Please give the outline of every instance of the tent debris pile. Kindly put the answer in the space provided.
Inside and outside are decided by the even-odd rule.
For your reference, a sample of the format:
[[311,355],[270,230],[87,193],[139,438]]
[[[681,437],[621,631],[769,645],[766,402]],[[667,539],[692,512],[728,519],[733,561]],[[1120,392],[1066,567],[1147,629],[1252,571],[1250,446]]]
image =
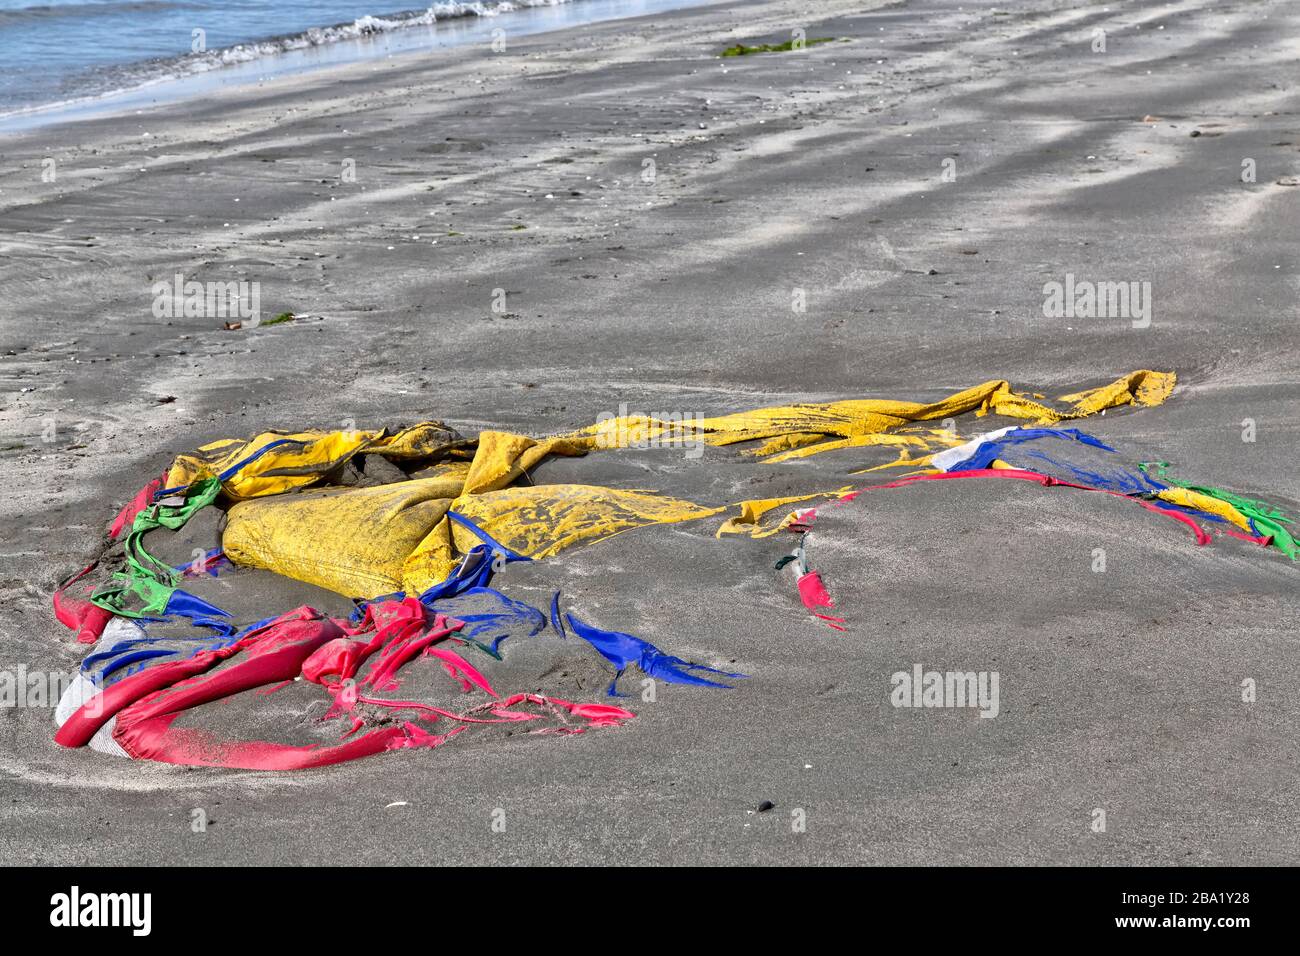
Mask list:
[[[1124,467],[1114,449],[1065,423],[1125,405],[1159,406],[1175,387],[1172,372],[1136,371],[1104,386],[1053,401],[1014,392],[1006,381],[987,382],[930,404],[874,399],[780,406],[682,422],[628,414],[567,434],[539,439],[493,429],[468,438],[439,421],[393,430],[266,432],[247,440],[223,439],[176,458],[166,473],[146,484],[114,519],[102,554],[58,589],[56,617],[92,648],[57,712],[59,744],[172,763],[278,770],[314,767],[398,749],[435,747],[457,735],[504,726],[540,733],[572,734],[623,723],[634,715],[621,707],[494,688],[491,670],[510,653],[508,641],[574,638],[614,671],[606,693],[618,697],[619,677],[633,668],[654,681],[725,688],[746,676],[675,656],[638,637],[585,623],[556,590],[547,609],[521,602],[490,585],[513,562],[536,561],[631,530],[724,516],[716,535],[799,535],[799,544],[777,567],[792,566],[802,604],[831,627],[846,628],[821,578],[805,561],[806,535],[820,508],[847,505],[862,493],[924,480],[997,477],[1105,493],[1179,519],[1208,541],[1202,523],[1296,556],[1286,517],[1265,502],[1168,478],[1163,462]],[[851,474],[910,468],[899,480],[776,498],[699,503],[645,489],[532,481],[532,470],[545,460],[647,444],[735,446],[739,457],[769,464],[873,446],[896,454],[896,459]],[[233,610],[219,595],[240,587],[250,568],[346,599],[351,612],[329,613],[313,606]],[[218,705],[244,698],[253,712],[267,696],[311,719],[230,730]],[[965,441],[953,424],[968,413],[1023,421]],[[426,684],[433,671],[451,680]],[[226,592],[203,586],[216,579]]]

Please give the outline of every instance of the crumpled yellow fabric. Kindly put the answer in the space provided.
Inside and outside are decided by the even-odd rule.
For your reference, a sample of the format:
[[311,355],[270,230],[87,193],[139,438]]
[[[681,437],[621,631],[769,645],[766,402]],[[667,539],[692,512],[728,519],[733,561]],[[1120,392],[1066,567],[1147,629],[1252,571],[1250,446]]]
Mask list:
[[[323,489],[242,502],[231,508],[222,542],[227,556],[237,564],[266,569],[352,597],[369,598],[401,590],[416,594],[447,578],[462,556],[480,544],[491,543],[528,558],[545,558],[580,542],[602,539],[632,528],[697,519],[724,512],[653,492],[566,484],[501,489],[451,498],[460,489],[455,479],[428,478],[369,488]],[[487,535],[486,539],[464,523],[450,518],[450,510]]]
[[740,514],[730,518],[717,528],[715,536],[719,538],[726,534],[745,534],[757,539],[768,537],[782,530],[794,517],[794,512],[790,512],[780,521],[765,527],[762,522],[763,517],[770,512],[789,504],[817,499],[834,498],[840,497],[852,491],[852,486],[847,486],[838,490],[801,495],[766,499],[753,499],[739,502]]
[[[225,497],[233,501],[224,538],[225,553],[236,563],[264,568],[354,597],[368,598],[398,590],[416,593],[447,578],[463,555],[483,541],[474,528],[501,546],[529,558],[546,558],[576,544],[598,540],[636,527],[693,520],[726,511],[653,492],[582,485],[520,485],[531,469],[551,454],[573,455],[648,441],[725,445],[761,441],[751,453],[774,463],[840,448],[886,445],[900,450],[894,465],[925,462],[909,453],[957,443],[954,433],[914,424],[966,414],[997,414],[1050,424],[1126,404],[1160,405],[1174,388],[1175,373],[1138,370],[1104,386],[1062,397],[1065,408],[1057,409],[1013,392],[1006,381],[990,381],[931,404],[875,399],[776,406],[710,418],[665,422],[634,414],[606,420],[570,434],[541,439],[490,429],[469,440],[434,420],[399,430],[267,432],[247,441],[219,440],[174,460],[167,483],[176,488],[210,476],[220,476]],[[309,488],[356,454],[379,454],[396,460],[431,460],[409,480],[373,488]],[[783,504],[844,493],[840,491],[740,503],[741,514],[727,521],[717,533],[771,534],[762,518]],[[1230,504],[1194,505],[1218,514]]]
[[[437,477],[366,488],[326,488],[239,502],[230,509],[222,541],[224,552],[237,565],[262,568],[352,597],[370,598],[404,589],[408,560],[441,524],[460,486],[457,481]],[[455,562],[449,552],[433,567],[445,576]]]
[[167,487],[181,487],[207,477],[219,476],[239,466],[237,471],[222,480],[222,491],[235,501],[277,494],[309,486],[357,454],[374,453],[397,459],[415,459],[426,458],[466,444],[466,440],[440,422],[424,422],[390,434],[387,430],[300,431],[291,433],[268,431],[246,441],[227,439],[203,445],[195,454],[177,456],[167,475]]
[[451,504],[449,515],[434,528],[404,562],[401,588],[409,593],[419,593],[447,578],[462,556],[481,544],[500,546],[515,554],[534,559],[546,558],[576,544],[604,539],[633,528],[692,520],[717,514],[726,508],[709,508],[654,492],[568,484],[558,484],[501,489],[458,498]]
[[1101,387],[1060,397],[1059,401],[1073,404],[1072,412],[1060,418],[1079,418],[1088,416],[1109,408],[1129,404],[1155,406],[1164,402],[1171,393],[1176,383],[1176,374],[1172,372],[1156,372],[1148,370],[1139,370]]
[[1136,370],[1107,385],[1060,398],[1070,406],[1059,410],[1014,392],[1006,380],[989,381],[930,404],[884,399],[864,399],[767,407],[718,417],[663,421],[643,415],[629,415],[605,419],[569,437],[591,439],[598,448],[628,447],[647,440],[667,444],[702,441],[714,447],[766,439],[754,452],[769,462],[780,462],[837,449],[883,444],[927,446],[923,437],[885,434],[909,423],[954,417],[972,411],[981,416],[991,413],[1047,424],[1082,417],[1125,404],[1158,405],[1166,399],[1176,383],[1176,373]]
[[551,454],[578,455],[589,450],[588,443],[559,437],[539,441],[522,435],[496,431],[485,431],[479,435],[477,449],[465,480],[464,495],[473,495],[504,488],[512,483]]

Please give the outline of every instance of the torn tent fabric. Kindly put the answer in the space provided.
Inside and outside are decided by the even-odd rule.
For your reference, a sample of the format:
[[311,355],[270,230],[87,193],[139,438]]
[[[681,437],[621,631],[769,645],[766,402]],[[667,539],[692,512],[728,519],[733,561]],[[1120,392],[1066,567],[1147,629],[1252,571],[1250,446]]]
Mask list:
[[[931,467],[936,473],[902,478],[1017,477],[1131,497],[1203,534],[1197,521],[1214,519],[1241,536],[1265,532],[1294,545],[1275,509],[1153,476],[1122,461],[1108,446],[1063,423],[1124,405],[1159,406],[1175,387],[1173,372],[1136,371],[1105,385],[1048,401],[1015,393],[1006,381],[994,380],[930,403],[872,399],[776,406],[689,421],[626,415],[545,439],[491,429],[469,439],[436,420],[393,430],[266,432],[247,440],[224,439],[177,458],[162,479],[151,480],[117,516],[106,555],[56,594],[56,614],[93,647],[72,694],[60,706],[60,741],[148,759],[260,769],[297,769],[402,748],[437,746],[457,734],[496,723],[522,723],[548,733],[616,725],[632,714],[606,705],[573,703],[533,693],[496,693],[491,673],[514,641],[568,635],[614,668],[613,694],[620,674],[634,665],[653,679],[711,688],[741,676],[685,660],[630,634],[596,628],[561,610],[559,593],[538,609],[489,586],[494,571],[514,561],[538,561],[636,529],[695,521],[739,507],[717,532],[761,536],[808,527],[823,499],[852,500],[846,488],[738,502],[693,502],[656,490],[569,483],[534,484],[532,469],[551,456],[578,456],[650,441],[739,445],[742,455],[775,463],[841,449],[882,446],[898,451],[892,466]],[[264,607],[256,620],[223,609],[220,584],[250,568],[269,571],[360,603],[352,615]],[[189,566],[150,552],[159,535],[182,530],[203,509],[217,509],[222,520],[219,548],[203,547]],[[796,552],[800,600],[830,625],[841,626],[825,583]],[[930,423],[969,414],[1020,420],[971,443]],[[275,715],[324,699],[328,719],[277,725]],[[267,714],[264,725],[226,727],[222,714]],[[443,691],[419,683],[429,673],[441,675]],[[270,695],[282,708],[259,706]]]
[[[686,521],[716,513],[720,508],[683,501],[661,493],[580,485],[519,485],[530,469],[550,455],[579,455],[650,438],[688,438],[681,425],[626,415],[567,435],[541,439],[491,429],[470,440],[438,421],[393,431],[267,432],[247,441],[223,440],[177,458],[167,473],[163,495],[193,494],[193,488],[214,481],[230,509],[223,547],[234,564],[267,569],[356,598],[369,598],[397,590],[419,592],[446,578],[469,549],[485,542],[515,558],[548,558],[563,549],[647,525]],[[1174,388],[1174,373],[1141,370],[1101,387],[1064,397],[1065,407],[1053,408],[1013,392],[1006,381],[991,381],[930,404],[876,399],[770,407],[702,420],[696,423],[710,445],[760,442],[758,453],[786,447],[778,458],[866,444],[895,443],[928,451],[935,436],[887,434],[900,426],[973,412],[1049,421],[1077,418],[1124,404],[1157,405]],[[368,489],[330,484],[331,477],[358,455],[378,455],[402,465],[411,479]],[[120,588],[152,613],[166,613],[169,582],[165,575],[134,574],[138,586]]]

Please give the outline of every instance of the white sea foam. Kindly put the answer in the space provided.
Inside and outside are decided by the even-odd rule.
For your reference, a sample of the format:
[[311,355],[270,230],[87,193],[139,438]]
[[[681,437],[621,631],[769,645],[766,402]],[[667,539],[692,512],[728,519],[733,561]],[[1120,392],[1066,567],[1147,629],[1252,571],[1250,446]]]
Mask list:
[[572,0],[501,0],[497,2],[458,2],[450,0],[432,4],[427,10],[383,16],[365,15],[349,23],[309,29],[300,33],[232,46],[217,50],[183,56],[173,61],[182,67],[182,72],[199,72],[237,63],[245,63],[267,56],[423,26],[433,26],[436,22],[470,16],[490,17],[527,8],[559,6]]

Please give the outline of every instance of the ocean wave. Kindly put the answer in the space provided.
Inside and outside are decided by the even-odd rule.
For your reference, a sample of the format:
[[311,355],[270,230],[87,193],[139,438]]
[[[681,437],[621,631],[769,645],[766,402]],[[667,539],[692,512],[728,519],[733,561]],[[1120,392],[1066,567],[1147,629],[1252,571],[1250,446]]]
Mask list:
[[[179,57],[175,62],[188,65],[191,71],[210,69],[233,63],[243,63],[266,56],[422,26],[430,26],[438,21],[468,16],[492,16],[515,9],[515,0],[500,3],[462,2],[436,3],[426,9],[376,15],[365,15],[351,22],[313,28],[297,33],[239,44],[211,51]],[[543,5],[522,0],[525,6]],[[547,5],[564,0],[548,0]]]
[[[350,21],[203,51],[143,60],[132,63],[107,65],[81,77],[94,87],[81,96],[6,110],[0,107],[0,119],[27,113],[69,106],[127,93],[147,87],[284,54],[423,27],[431,27],[438,22],[470,17],[492,17],[520,10],[566,5],[573,0],[443,0],[425,8],[362,16]],[[32,7],[7,12],[13,14],[43,10],[69,10],[84,7],[99,9],[115,8],[119,11],[190,7],[174,0],[122,0],[103,4],[72,3],[68,5]]]
[[500,0],[496,2],[460,2],[450,0],[432,4],[430,8],[377,15],[365,15],[351,22],[313,28],[297,33],[234,45],[216,50],[176,57],[171,61],[195,72],[231,64],[248,62],[262,57],[344,41],[353,40],[416,27],[431,26],[437,22],[471,16],[489,17],[522,9],[563,5],[571,0]]
[[313,28],[297,33],[244,43],[156,62],[176,64],[181,70],[181,75],[209,70],[232,64],[249,62],[263,57],[424,26],[433,26],[436,22],[472,16],[490,17],[523,9],[558,6],[572,0],[498,0],[494,2],[446,0],[434,3],[426,9],[363,16],[351,22]]

